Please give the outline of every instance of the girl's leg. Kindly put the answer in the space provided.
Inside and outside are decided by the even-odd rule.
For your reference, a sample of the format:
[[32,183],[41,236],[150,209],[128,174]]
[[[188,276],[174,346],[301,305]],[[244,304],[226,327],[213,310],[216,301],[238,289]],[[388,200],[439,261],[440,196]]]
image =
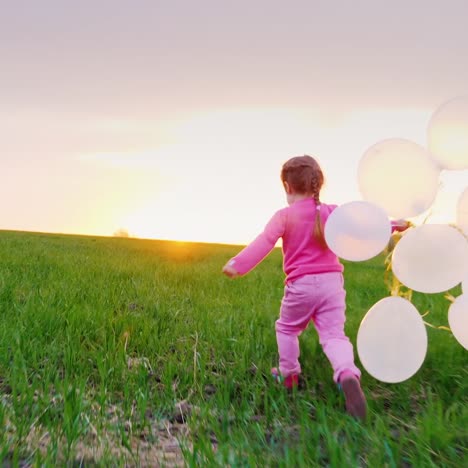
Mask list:
[[342,284],[342,278],[341,274],[323,274],[321,280],[320,288],[323,293],[322,299],[315,312],[312,317],[318,333],[320,343],[324,351],[332,366],[334,373],[333,377],[335,382],[339,382],[340,374],[344,371],[349,371],[355,376],[359,378],[361,373],[354,363],[354,358],[353,347],[349,339],[345,334],[344,327],[346,318],[345,317],[345,291]]
[[313,317],[314,322],[318,333],[320,342],[334,370],[334,381],[340,384],[345,397],[347,413],[358,419],[364,420],[366,416],[366,400],[360,385],[360,370],[354,365],[354,357],[352,344],[344,332],[345,316],[345,292],[342,286],[342,277],[337,278],[336,275],[329,274],[323,276],[322,291],[328,291],[324,295],[322,300]]
[[301,370],[300,364],[298,359],[300,354],[298,338],[300,330],[291,329],[279,319],[276,323],[276,334],[279,357],[279,371],[284,377],[288,377],[289,375],[300,374]]
[[307,326],[311,318],[312,313],[309,299],[305,290],[300,285],[294,284],[285,287],[285,293],[282,302],[280,312],[280,317],[276,322],[275,326],[279,357],[279,372],[285,377],[295,374],[300,374],[301,370],[300,364],[298,360],[300,353],[298,337]]

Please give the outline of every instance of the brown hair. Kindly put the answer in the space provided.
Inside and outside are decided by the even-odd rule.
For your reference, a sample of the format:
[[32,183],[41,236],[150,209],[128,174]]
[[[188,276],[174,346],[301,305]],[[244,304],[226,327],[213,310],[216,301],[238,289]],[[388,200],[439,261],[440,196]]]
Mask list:
[[320,213],[320,191],[324,182],[324,178],[323,173],[317,161],[310,156],[304,155],[291,158],[282,166],[281,175],[282,183],[287,182],[294,193],[305,195],[309,195],[314,198],[317,208],[315,214],[315,221],[313,235],[321,247],[326,248],[327,246],[324,236],[323,225]]

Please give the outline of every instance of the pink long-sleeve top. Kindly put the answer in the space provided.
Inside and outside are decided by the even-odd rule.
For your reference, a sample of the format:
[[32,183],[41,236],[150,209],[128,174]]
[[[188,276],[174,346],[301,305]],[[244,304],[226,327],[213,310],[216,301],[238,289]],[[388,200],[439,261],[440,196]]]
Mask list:
[[[263,232],[228,263],[241,275],[245,275],[257,265],[271,252],[279,238],[282,238],[283,262],[283,268],[286,275],[285,283],[290,283],[299,278],[308,274],[314,274],[330,272],[341,272],[345,269],[335,254],[328,248],[322,247],[312,235],[315,222],[316,204],[313,198],[306,198],[276,212],[267,224]],[[319,213],[324,227],[329,216],[337,206],[321,203]],[[392,232],[406,230],[408,225],[397,220],[390,223]]]
[[[308,198],[294,202],[289,206],[276,212],[267,224],[263,232],[228,263],[241,275],[248,273],[271,252],[279,238],[282,238],[283,266],[286,277],[285,283],[289,283],[305,275],[329,272],[342,272],[344,268],[337,257],[330,249],[322,247],[313,236],[316,208],[316,204],[313,198]],[[338,205],[329,205],[321,203],[319,212],[324,226],[328,217]]]

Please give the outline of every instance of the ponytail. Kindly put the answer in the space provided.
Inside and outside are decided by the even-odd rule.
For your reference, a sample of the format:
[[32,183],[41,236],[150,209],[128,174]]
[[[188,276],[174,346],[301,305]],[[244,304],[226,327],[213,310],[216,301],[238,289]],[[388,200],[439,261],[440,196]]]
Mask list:
[[313,236],[321,248],[325,249],[328,248],[325,238],[324,233],[324,229],[322,220],[320,212],[321,206],[320,201],[316,202],[315,221],[314,223]]

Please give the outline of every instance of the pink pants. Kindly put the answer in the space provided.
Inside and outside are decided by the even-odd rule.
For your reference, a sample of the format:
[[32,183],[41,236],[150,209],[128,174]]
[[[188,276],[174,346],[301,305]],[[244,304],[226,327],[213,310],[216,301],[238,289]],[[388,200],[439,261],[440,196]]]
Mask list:
[[340,272],[332,272],[304,276],[286,286],[280,310],[280,317],[276,322],[276,332],[279,356],[279,369],[282,375],[286,377],[292,374],[299,374],[301,369],[298,359],[300,354],[298,337],[307,327],[310,321],[314,322],[319,338],[320,343],[333,368],[334,373],[333,378],[337,383],[340,375],[344,370],[348,370],[360,378],[360,370],[354,365],[353,346],[344,332],[345,316],[345,294],[343,276]]

